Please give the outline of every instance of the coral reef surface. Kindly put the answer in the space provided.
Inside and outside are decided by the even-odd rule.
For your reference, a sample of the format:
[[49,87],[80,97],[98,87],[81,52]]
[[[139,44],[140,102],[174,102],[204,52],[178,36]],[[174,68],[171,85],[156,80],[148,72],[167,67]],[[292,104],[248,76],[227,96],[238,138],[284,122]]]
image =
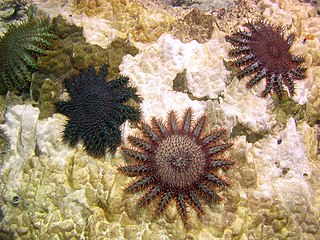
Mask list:
[[[320,215],[320,156],[319,152],[320,56],[320,19],[315,5],[297,0],[228,1],[216,9],[212,1],[188,1],[118,0],[94,1],[34,0],[39,15],[60,16],[70,25],[64,27],[65,34],[58,43],[62,50],[56,49],[41,61],[42,73],[35,74],[42,89],[33,91],[46,95],[45,91],[55,88],[58,95],[63,91],[62,82],[71,72],[88,66],[81,66],[95,61],[100,64],[109,63],[113,74],[120,73],[128,77],[141,97],[141,119],[146,123],[153,115],[158,119],[165,119],[170,109],[175,109],[177,116],[183,116],[183,111],[191,106],[194,111],[190,129],[194,130],[198,119],[205,113],[209,129],[225,129],[233,145],[225,158],[234,159],[236,163],[226,172],[219,170],[215,173],[223,180],[227,179],[230,187],[214,189],[222,200],[214,203],[198,197],[205,214],[198,217],[196,210],[198,206],[184,200],[190,225],[185,224],[181,218],[181,209],[171,202],[163,213],[155,218],[151,209],[156,209],[161,201],[161,196],[150,202],[150,208],[134,207],[140,194],[127,194],[122,191],[128,187],[128,177],[118,172],[118,166],[133,168],[134,161],[116,151],[114,155],[96,159],[86,153],[81,145],[70,148],[60,140],[66,118],[60,114],[43,115],[46,107],[22,97],[13,98],[12,94],[0,99],[3,123],[0,127],[2,131],[0,144],[1,152],[0,184],[1,195],[0,234],[18,239],[232,239],[320,239],[319,219]],[[233,77],[234,67],[229,64],[227,54],[233,47],[224,38],[237,30],[250,32],[242,26],[249,21],[256,22],[262,17],[273,26],[282,26],[296,34],[290,50],[304,57],[303,67],[308,68],[304,81],[295,81],[295,95],[279,101],[276,94],[268,94],[264,99],[257,96],[265,89],[262,81],[250,88],[246,89],[246,81]],[[122,132],[121,139],[128,152],[133,139],[142,139],[138,125],[125,122],[121,125]],[[66,60],[66,73],[62,64],[54,68],[61,58]],[[136,153],[142,151],[140,146],[133,146],[132,153]],[[160,137],[161,128],[152,130]],[[153,189],[151,185],[144,194]],[[180,6],[169,6],[173,2]]]

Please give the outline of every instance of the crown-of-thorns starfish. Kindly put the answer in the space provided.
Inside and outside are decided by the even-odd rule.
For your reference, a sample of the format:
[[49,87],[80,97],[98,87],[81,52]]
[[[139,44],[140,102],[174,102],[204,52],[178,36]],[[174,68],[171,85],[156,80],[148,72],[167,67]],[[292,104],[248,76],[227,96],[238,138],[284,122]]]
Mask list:
[[139,96],[137,95],[136,88],[129,85],[129,77],[121,76],[114,80],[107,80],[108,70],[107,65],[102,65],[99,72],[96,72],[95,67],[90,65],[88,69],[82,69],[79,74],[74,76],[70,79],[66,79],[64,82],[66,89],[70,97],[68,101],[60,101],[55,104],[58,112],[67,116],[69,120],[65,126],[63,137],[70,147],[75,147],[77,143],[82,141],[85,149],[86,153],[94,157],[103,157],[107,149],[111,153],[115,152],[117,148],[121,143],[121,135],[120,126],[127,120],[134,122],[139,121],[140,117],[140,110],[127,104],[129,100],[140,102]]
[[129,185],[126,189],[127,192],[135,192],[147,190],[145,194],[138,200],[138,205],[146,205],[155,199],[159,200],[156,212],[161,214],[171,200],[175,201],[179,212],[184,222],[187,220],[187,205],[190,205],[199,214],[204,212],[200,198],[203,197],[210,202],[216,202],[221,200],[214,190],[217,187],[225,187],[229,184],[222,178],[217,175],[217,170],[221,168],[225,170],[232,166],[233,162],[224,158],[223,153],[233,145],[223,141],[226,135],[226,130],[213,131],[207,134],[203,134],[206,124],[206,117],[204,114],[194,122],[192,118],[192,108],[187,108],[182,119],[178,122],[177,115],[174,111],[169,112],[166,122],[154,117],[151,120],[151,125],[145,123],[141,123],[142,137],[132,136],[127,137],[133,147],[123,147],[123,153],[135,163],[121,166],[117,169],[122,173],[131,177],[138,177],[138,179]]
[[290,49],[294,41],[295,35],[294,33],[286,34],[284,27],[272,25],[265,21],[261,20],[256,22],[248,22],[244,25],[248,30],[240,30],[225,38],[229,42],[235,47],[230,51],[229,55],[234,58],[233,63],[240,68],[239,79],[245,76],[251,76],[250,80],[246,85],[247,88],[251,88],[265,78],[266,80],[265,88],[260,96],[265,97],[274,90],[280,100],[283,96],[284,92],[283,86],[286,86],[291,96],[295,95],[294,80],[299,80],[306,77],[306,69],[301,65],[306,61],[302,56],[291,53]]

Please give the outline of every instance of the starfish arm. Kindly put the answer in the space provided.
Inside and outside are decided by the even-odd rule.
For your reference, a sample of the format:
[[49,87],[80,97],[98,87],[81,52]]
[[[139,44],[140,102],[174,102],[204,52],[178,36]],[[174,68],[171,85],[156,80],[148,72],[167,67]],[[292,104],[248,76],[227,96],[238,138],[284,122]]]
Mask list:
[[157,209],[157,213],[161,214],[164,210],[168,204],[170,200],[172,197],[170,192],[166,192],[162,197],[159,204]]
[[201,135],[202,131],[204,130],[204,126],[206,122],[206,116],[204,115],[202,115],[197,121],[194,128],[192,132],[194,136],[194,137],[198,139]]
[[220,201],[221,199],[218,195],[207,186],[204,184],[199,184],[198,186],[200,191],[204,193],[208,196],[210,200],[212,200],[216,202]]
[[131,149],[125,148],[122,149],[125,154],[130,157],[140,162],[147,162],[149,159],[148,155],[145,154]]
[[201,139],[203,147],[204,146],[206,146],[218,140],[224,135],[225,135],[226,131],[227,130],[222,129],[222,130],[215,132],[206,136]]
[[210,164],[211,168],[215,169],[220,168],[229,169],[233,164],[234,166],[234,162],[223,159],[215,159],[213,160],[212,160]]
[[197,195],[192,191],[190,191],[190,193],[188,195],[191,202],[191,204],[195,210],[199,213],[203,213],[204,211],[202,205],[197,197]]
[[170,113],[168,115],[168,120],[167,120],[169,128],[171,132],[176,133],[180,130],[179,129],[177,121],[177,116],[175,111],[170,111]]
[[158,131],[163,137],[167,137],[169,134],[168,130],[164,123],[159,119],[158,119],[155,117],[154,116],[151,120],[153,127],[158,130]]
[[261,95],[262,97],[266,97],[271,91],[271,90],[276,78],[276,75],[275,74],[271,74],[273,75],[269,78],[267,78],[265,89],[263,91]]
[[126,175],[131,177],[138,176],[142,175],[142,174],[147,172],[151,169],[147,166],[143,165],[128,165],[130,166],[126,166],[118,167],[118,171]]
[[187,211],[186,204],[184,199],[184,195],[181,193],[180,192],[176,198],[177,207],[180,214],[184,222],[186,222],[187,218]]
[[225,144],[217,145],[209,148],[207,154],[208,155],[214,155],[218,153],[224,152],[224,151],[232,146],[232,144],[228,143]]
[[259,62],[255,62],[253,63],[242,70],[238,76],[237,76],[239,79],[245,77],[243,76],[247,76],[250,75],[258,69],[260,65]]
[[128,136],[127,140],[133,145],[131,146],[134,146],[146,151],[152,150],[151,149],[151,145],[146,141],[140,138],[133,136]]
[[159,138],[157,134],[152,128],[151,126],[145,123],[142,123],[141,126],[143,132],[145,136],[154,142],[156,142],[160,139]]
[[70,147],[74,147],[79,142],[80,138],[78,128],[75,126],[73,121],[71,119],[66,125],[63,134],[63,139],[67,142]]
[[139,200],[138,205],[146,205],[151,202],[154,198],[156,198],[161,191],[160,187],[158,186],[153,187],[146,195],[145,195]]
[[256,74],[246,85],[247,88],[250,88],[257,84],[262,79],[267,75],[267,70],[264,68]]
[[103,64],[100,68],[100,71],[97,78],[99,80],[97,81],[104,82],[106,81],[106,78],[108,74],[108,68],[107,64]]
[[279,74],[276,81],[275,82],[273,86],[273,88],[276,92],[278,96],[279,99],[282,99],[284,91],[283,93],[283,90],[282,83],[284,79],[283,80],[283,75],[281,74]]
[[153,177],[149,176],[151,177],[146,177],[139,180],[129,185],[125,190],[125,191],[129,192],[133,192],[147,188],[152,182],[153,181]]
[[251,50],[251,47],[249,46],[240,46],[240,47],[232,49],[229,54],[229,56],[233,57],[237,57],[247,53]]
[[236,60],[235,62],[234,60],[234,64],[238,67],[240,67],[240,66],[245,64],[253,60],[254,59],[254,55],[250,53],[251,54],[246,55],[241,58]]
[[227,182],[226,182],[222,179],[218,177],[215,175],[211,174],[207,174],[206,177],[209,182],[215,185],[216,185],[224,187],[228,186]]
[[64,115],[65,115],[70,118],[73,116],[73,106],[71,102],[69,100],[68,102],[64,101],[58,101],[60,102],[56,102],[55,106],[58,112]]
[[120,124],[121,124],[127,120],[129,120],[135,122],[139,121],[141,117],[141,112],[137,109],[134,107],[126,105],[122,105],[118,106],[118,119],[117,119]]
[[188,108],[185,112],[183,119],[182,127],[182,131],[185,133],[191,132],[190,131],[190,130],[192,119],[192,109],[190,108]]

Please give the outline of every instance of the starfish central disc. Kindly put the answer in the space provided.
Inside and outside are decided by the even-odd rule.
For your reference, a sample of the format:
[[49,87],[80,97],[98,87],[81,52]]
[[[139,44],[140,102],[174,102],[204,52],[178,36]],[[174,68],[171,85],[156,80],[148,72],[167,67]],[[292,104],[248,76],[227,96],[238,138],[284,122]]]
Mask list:
[[157,149],[158,150],[155,156],[155,163],[157,170],[158,176],[161,180],[164,186],[162,187],[180,189],[182,190],[190,187],[198,181],[200,177],[204,174],[204,169],[206,164],[205,160],[205,156],[199,145],[192,139],[187,136],[174,135],[162,141],[159,145]]
[[277,73],[287,72],[290,71],[291,63],[291,57],[288,46],[286,42],[281,36],[280,29],[274,29],[270,26],[264,24],[259,31],[255,31],[252,35],[252,39],[251,43],[252,49],[261,65],[268,69],[270,72]]

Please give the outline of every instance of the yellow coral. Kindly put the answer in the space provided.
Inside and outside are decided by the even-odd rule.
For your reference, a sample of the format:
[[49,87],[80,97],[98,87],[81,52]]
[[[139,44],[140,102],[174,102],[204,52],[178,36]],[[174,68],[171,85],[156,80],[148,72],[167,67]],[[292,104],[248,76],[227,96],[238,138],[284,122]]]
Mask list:
[[311,93],[308,98],[307,106],[307,114],[308,118],[311,123],[315,123],[318,118],[319,120],[320,114],[320,67],[316,67],[308,74],[312,74],[309,79],[310,81],[308,85],[308,87]]
[[110,26],[121,33],[118,34],[130,36],[135,41],[147,42],[156,40],[163,33],[171,30],[175,22],[174,18],[159,10],[151,11],[147,9],[142,5],[134,1],[124,0],[111,0],[105,1],[79,0],[76,4],[77,13],[81,14],[83,13],[92,18],[93,16],[102,18],[110,22]]

